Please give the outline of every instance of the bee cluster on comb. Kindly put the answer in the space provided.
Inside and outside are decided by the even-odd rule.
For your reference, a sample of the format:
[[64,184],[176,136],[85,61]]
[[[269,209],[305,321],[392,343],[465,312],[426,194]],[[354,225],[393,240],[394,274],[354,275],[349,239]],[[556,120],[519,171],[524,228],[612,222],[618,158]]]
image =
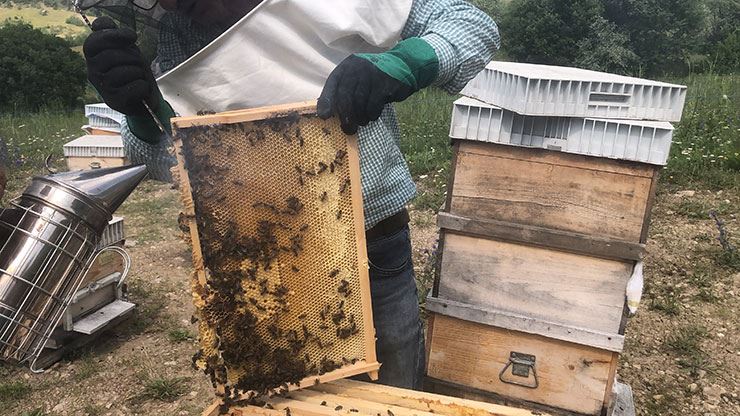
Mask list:
[[290,108],[222,113],[174,120],[179,176],[185,210],[179,222],[192,241],[195,272],[192,284],[194,301],[198,314],[200,348],[192,361],[208,375],[225,402],[277,392],[362,373],[377,372],[374,343],[356,141],[343,134],[336,120],[319,120],[312,105],[301,105]]

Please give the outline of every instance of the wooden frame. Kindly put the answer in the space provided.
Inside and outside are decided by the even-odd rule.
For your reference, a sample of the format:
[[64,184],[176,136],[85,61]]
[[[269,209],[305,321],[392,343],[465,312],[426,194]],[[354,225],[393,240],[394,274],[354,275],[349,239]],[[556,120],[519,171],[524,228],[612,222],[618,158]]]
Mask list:
[[640,260],[645,253],[645,245],[612,239],[595,237],[591,236],[539,227],[500,221],[468,218],[463,216],[440,212],[438,216],[437,225],[442,229],[452,230],[461,233],[475,236],[490,237],[508,241],[540,246],[611,259]]
[[[365,359],[321,375],[307,377],[296,385],[290,385],[290,391],[360,374],[368,374],[371,380],[377,380],[380,365],[377,361],[375,346],[375,331],[372,318],[372,308],[370,295],[369,268],[366,245],[359,162],[359,152],[356,136],[350,136],[347,141],[347,155],[349,162],[349,173],[351,182],[352,204],[355,217],[355,237],[357,245],[359,280],[362,295],[361,299],[363,316]],[[254,109],[233,111],[203,116],[172,118],[173,131],[195,126],[240,123],[274,118],[284,116],[289,113],[297,113],[301,115],[316,114],[316,102],[302,102]],[[182,142],[175,133],[174,148],[178,163],[176,172],[179,179],[185,217],[189,227],[194,269],[200,285],[206,285],[208,277],[199,236],[191,185],[182,150]],[[219,392],[223,392],[224,386],[220,385],[215,389]]]
[[530,317],[497,310],[487,309],[454,301],[441,299],[431,296],[426,299],[426,309],[429,311],[463,320],[536,335],[541,335],[549,338],[588,346],[615,352],[622,352],[624,345],[625,336],[615,334],[599,332],[584,328],[580,328],[542,320]]
[[[276,397],[267,400],[271,408],[248,405],[233,407],[227,414],[233,416],[284,416],[288,414],[294,416],[336,416],[343,415],[420,416],[548,416],[548,413],[439,395],[350,380],[337,380],[339,381],[319,385],[291,394],[291,398]],[[219,414],[220,403],[216,402],[204,410],[202,416],[215,416]]]

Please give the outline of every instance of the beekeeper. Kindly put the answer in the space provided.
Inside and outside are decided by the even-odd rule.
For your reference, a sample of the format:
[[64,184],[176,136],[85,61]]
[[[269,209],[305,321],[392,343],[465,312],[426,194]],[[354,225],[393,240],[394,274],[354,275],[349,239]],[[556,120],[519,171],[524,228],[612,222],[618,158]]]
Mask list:
[[[496,24],[486,14],[462,0],[163,0],[158,1],[82,0],[82,9],[96,7],[118,18],[119,25],[105,16],[93,22],[93,32],[84,44],[89,80],[109,106],[127,115],[122,135],[129,160],[146,163],[153,178],[169,180],[169,167],[176,162],[167,151],[163,136],[141,102],[146,100],[167,127],[173,114],[190,115],[202,110],[221,111],[318,99],[318,114],[324,118],[337,116],[345,133],[358,134],[373,309],[381,383],[403,387],[420,389],[424,365],[424,341],[413,268],[406,206],[415,194],[415,186],[399,148],[399,126],[392,102],[400,102],[421,89],[434,85],[455,94],[491,60],[500,43]],[[137,44],[137,34],[122,23],[146,20],[157,22],[159,30],[154,61],[148,61]]]

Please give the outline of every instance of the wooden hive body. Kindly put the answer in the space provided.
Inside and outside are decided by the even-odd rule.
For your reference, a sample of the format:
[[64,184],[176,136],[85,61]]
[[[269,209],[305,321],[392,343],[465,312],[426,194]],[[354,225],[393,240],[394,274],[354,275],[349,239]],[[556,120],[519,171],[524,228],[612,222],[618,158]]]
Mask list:
[[291,105],[174,119],[175,143],[185,209],[183,225],[189,229],[195,270],[193,294],[200,320],[200,351],[195,358],[196,363],[210,375],[221,396],[243,399],[245,392],[294,388],[363,373],[375,376],[380,364],[376,363],[364,229],[356,138],[343,135],[336,119],[324,121],[315,117],[315,103]]
[[[428,336],[428,374],[432,388],[439,393],[468,395],[471,391],[533,403],[594,416],[609,406],[617,361],[624,344],[625,290],[636,260],[642,258],[659,166],[641,163],[466,140],[456,140],[447,204],[437,219],[441,230],[439,275],[426,307],[431,313]],[[532,357],[533,364],[530,368],[511,357]],[[532,385],[536,371],[537,386]]]

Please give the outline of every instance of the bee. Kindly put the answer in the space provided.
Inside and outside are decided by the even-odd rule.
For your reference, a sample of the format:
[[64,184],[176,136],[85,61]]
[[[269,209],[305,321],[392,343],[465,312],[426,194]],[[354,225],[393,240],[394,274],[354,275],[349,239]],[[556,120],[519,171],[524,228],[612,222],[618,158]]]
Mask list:
[[236,179],[235,179],[231,182],[235,185],[241,187],[245,186],[245,184],[242,180]]
[[334,173],[336,167],[334,162],[331,162],[330,165],[330,173]]
[[337,406],[336,406],[334,410],[337,411],[339,411],[343,409],[343,406],[339,405]]
[[328,197],[328,195],[326,191],[324,191],[320,197],[321,202],[326,202],[326,201]]
[[299,268],[294,265],[292,267],[291,265],[291,270],[295,273],[296,273],[300,272]]
[[300,128],[296,128],[296,137],[298,138],[300,147],[303,147],[305,143],[303,136],[302,136]]
[[342,294],[343,296],[347,297],[351,294],[351,290],[349,286],[349,282],[346,280],[342,279],[340,285],[338,289],[338,293]]
[[331,135],[331,131],[328,128],[324,127],[322,129],[323,134],[327,136]]
[[340,270],[339,269],[335,269],[329,273],[329,277],[332,278],[336,277],[340,272]]
[[320,174],[327,170],[328,166],[323,162],[319,162],[318,165],[319,165],[319,169],[318,169],[317,173]]
[[341,220],[342,216],[342,210],[339,210],[336,215],[336,219],[339,220]]
[[346,191],[349,186],[351,182],[351,181],[348,177],[342,184],[339,189],[339,193],[342,194]]

